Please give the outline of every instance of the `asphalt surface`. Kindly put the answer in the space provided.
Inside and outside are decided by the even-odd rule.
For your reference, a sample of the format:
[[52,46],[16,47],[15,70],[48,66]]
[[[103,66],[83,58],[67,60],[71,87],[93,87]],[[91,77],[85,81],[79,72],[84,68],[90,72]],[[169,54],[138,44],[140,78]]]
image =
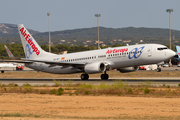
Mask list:
[[[75,84],[79,83],[84,84],[103,84],[101,83],[109,84],[113,84],[117,81],[120,80],[124,83],[126,83],[130,85],[145,84],[149,84],[160,85],[167,84],[173,86],[178,86],[180,83],[180,77],[171,77],[173,78],[167,77],[158,77],[154,78],[146,77],[134,77],[128,78],[122,77],[119,77],[115,78],[111,78],[107,80],[102,80],[99,78],[91,78],[88,80],[83,80],[83,81],[79,78],[80,79],[74,78],[58,79],[60,78],[54,79],[61,84],[70,84],[68,83]],[[22,85],[27,83],[33,85],[38,85],[36,84],[42,85],[46,84],[47,85],[54,85],[55,83],[52,78],[43,78],[39,79],[19,78],[0,78],[0,83],[3,84],[15,83],[19,85]],[[162,67],[162,71],[180,71],[180,67],[174,66],[172,67]],[[25,67],[25,71],[32,71],[32,69],[26,68]],[[8,69],[6,68],[7,71],[11,70],[10,68]],[[70,80],[72,81],[69,81]]]
[[[152,79],[146,78],[120,78],[118,79],[110,79],[106,80],[96,79],[83,80],[83,81],[79,79],[56,79],[56,83],[57,82],[60,84],[79,84],[77,83],[86,84],[92,84],[99,85],[103,83],[108,84],[113,84],[120,81],[125,84],[132,85],[148,84],[157,85],[157,86],[165,84],[167,85],[174,86],[178,86],[180,83],[180,78],[174,79],[166,79],[160,78],[162,79],[156,78],[150,78]],[[6,84],[13,83],[20,85],[20,86],[24,84],[39,85],[55,85],[55,81],[54,83],[53,79],[49,78],[50,79],[0,79],[0,83],[2,84]]]

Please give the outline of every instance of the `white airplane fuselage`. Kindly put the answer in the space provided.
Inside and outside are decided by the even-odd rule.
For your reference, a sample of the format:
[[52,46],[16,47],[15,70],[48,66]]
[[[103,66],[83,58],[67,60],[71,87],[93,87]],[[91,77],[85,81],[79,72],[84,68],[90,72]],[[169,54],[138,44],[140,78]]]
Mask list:
[[17,66],[11,63],[0,63],[0,68],[8,67],[12,67],[15,68]]
[[40,71],[51,73],[61,74],[65,74],[83,72],[81,76],[82,81],[83,80],[88,80],[89,76],[88,74],[96,73],[100,73],[104,72],[104,74],[101,74],[101,79],[104,80],[109,78],[109,75],[105,72],[111,69],[116,69],[120,71],[121,72],[129,72],[136,71],[140,65],[153,64],[154,64],[167,60],[171,58],[175,55],[175,52],[167,48],[166,46],[158,44],[143,44],[127,46],[111,48],[102,49],[98,50],[94,50],[82,52],[72,53],[59,55],[47,52],[43,50],[35,40],[24,26],[24,25],[20,24],[19,26],[18,24],[18,29],[23,47],[26,57],[27,58],[22,58],[22,60],[26,60],[24,62],[26,66],[35,70]]
[[[138,66],[142,65],[155,64],[169,59],[175,55],[175,54],[172,50],[168,49],[159,49],[158,51],[158,48],[167,48],[166,46],[158,44],[138,44],[140,45],[135,45],[119,47],[96,50],[81,52],[65,54],[62,55],[50,54],[46,57],[42,58],[45,60],[57,61],[67,63],[83,63],[88,64],[98,62],[102,62],[109,65],[111,69],[115,69],[127,67]],[[26,63],[25,65],[30,68],[40,71],[52,73],[61,74],[65,74],[83,72],[83,71],[75,67],[67,65],[68,66],[55,65],[54,67],[52,64],[48,64],[41,62],[35,62],[31,63]]]

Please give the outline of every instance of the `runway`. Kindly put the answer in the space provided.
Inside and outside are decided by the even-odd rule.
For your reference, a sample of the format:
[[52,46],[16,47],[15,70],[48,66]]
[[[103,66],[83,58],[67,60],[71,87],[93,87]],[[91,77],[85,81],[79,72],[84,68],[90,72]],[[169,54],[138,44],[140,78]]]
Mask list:
[[83,80],[75,78],[69,79],[54,79],[48,78],[38,79],[34,79],[22,78],[24,79],[19,78],[15,79],[5,78],[0,79],[0,83],[2,84],[6,84],[13,83],[20,85],[20,86],[24,84],[39,85],[47,85],[51,86],[56,84],[55,83],[54,80],[60,84],[79,84],[77,83],[86,84],[92,84],[99,85],[103,83],[108,84],[113,84],[120,81],[125,84],[132,85],[148,84],[155,85],[159,86],[164,84],[172,86],[178,86],[180,83],[180,77],[166,78],[157,78],[159,77],[153,78],[146,77],[134,78],[128,78],[118,77],[120,78],[115,78],[106,80],[96,79],[97,78],[92,78],[88,80]]
[[[79,83],[84,84],[96,84],[98,85],[103,83],[108,84],[112,84],[116,81],[121,81],[124,83],[131,85],[146,84],[146,83],[150,84],[161,85],[165,84],[169,85],[178,86],[179,83],[180,85],[180,77],[144,77],[115,77],[111,78],[111,77],[107,80],[102,80],[99,78],[91,78],[88,80],[83,80],[83,81],[79,78],[65,77],[67,78],[49,78],[45,77],[43,78],[0,78],[0,83],[3,84],[16,83],[14,84],[22,85],[27,83],[33,85],[38,85],[36,84],[42,85],[46,84],[47,85],[53,85],[56,83],[52,80],[55,80],[59,82],[61,84],[70,84],[68,83],[75,84]],[[180,68],[176,66],[172,66],[174,67],[162,67],[162,71],[180,71]],[[31,71],[33,70],[25,67],[26,68],[22,71],[13,71],[16,72],[21,72],[23,73],[25,71]],[[10,70],[10,68],[5,69],[8,70],[5,72],[9,72],[7,71]],[[149,72],[147,71],[141,71],[144,72]]]

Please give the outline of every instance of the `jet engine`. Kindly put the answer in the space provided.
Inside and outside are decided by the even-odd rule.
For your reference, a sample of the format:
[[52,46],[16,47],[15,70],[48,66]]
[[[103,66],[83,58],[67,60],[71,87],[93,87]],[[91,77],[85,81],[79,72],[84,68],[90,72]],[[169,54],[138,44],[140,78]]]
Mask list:
[[137,71],[139,68],[139,66],[136,66],[132,67],[119,68],[117,70],[121,72],[122,73],[130,72]]
[[95,63],[86,64],[84,68],[84,70],[86,74],[97,73],[104,72],[106,69],[106,67],[104,63],[100,62],[93,62]]

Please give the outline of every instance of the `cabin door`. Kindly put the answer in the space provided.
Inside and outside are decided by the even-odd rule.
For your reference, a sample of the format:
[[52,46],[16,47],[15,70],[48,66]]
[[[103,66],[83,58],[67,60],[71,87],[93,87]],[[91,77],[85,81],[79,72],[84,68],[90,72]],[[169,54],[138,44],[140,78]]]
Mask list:
[[150,47],[152,46],[148,47],[147,52],[148,57],[151,57],[152,55],[152,47]]

